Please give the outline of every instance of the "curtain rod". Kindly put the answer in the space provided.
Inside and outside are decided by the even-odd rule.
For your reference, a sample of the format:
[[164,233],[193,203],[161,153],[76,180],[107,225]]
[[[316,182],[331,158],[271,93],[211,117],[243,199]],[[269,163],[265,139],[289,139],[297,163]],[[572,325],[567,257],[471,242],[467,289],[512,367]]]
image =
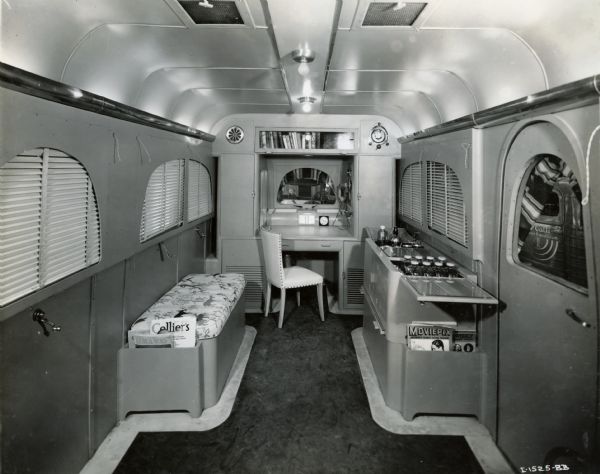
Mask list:
[[405,143],[450,132],[472,128],[482,128],[518,120],[526,114],[539,109],[553,107],[563,109],[590,104],[600,96],[600,74],[589,77],[552,88],[545,91],[524,97],[443,123],[399,138],[397,142]]
[[210,142],[214,141],[216,137],[208,133],[159,116],[75,87],[37,75],[19,68],[0,62],[0,86],[30,95],[76,108],[143,125]]

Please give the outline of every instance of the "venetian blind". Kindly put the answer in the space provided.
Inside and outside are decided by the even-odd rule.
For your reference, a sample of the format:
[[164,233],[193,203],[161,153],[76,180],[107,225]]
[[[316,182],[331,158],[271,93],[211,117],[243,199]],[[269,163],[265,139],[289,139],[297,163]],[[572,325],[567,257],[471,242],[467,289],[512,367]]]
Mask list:
[[188,169],[188,222],[206,216],[212,212],[212,194],[210,176],[208,171],[204,165],[194,160],[189,160]]
[[55,281],[100,261],[100,229],[97,202],[91,181],[84,167],[75,159],[58,151],[46,148],[28,151],[11,160],[0,169],[0,305],[4,305]]
[[140,230],[140,241],[143,242],[156,235],[179,225],[183,222],[183,184],[185,160],[173,160],[162,164],[153,171],[148,183],[143,206]]
[[455,172],[443,163],[427,161],[427,217],[428,227],[465,246],[468,240],[467,223],[464,199],[460,183]]
[[422,167],[420,162],[409,165],[404,171],[401,182],[401,216],[409,218],[421,224],[422,220]]

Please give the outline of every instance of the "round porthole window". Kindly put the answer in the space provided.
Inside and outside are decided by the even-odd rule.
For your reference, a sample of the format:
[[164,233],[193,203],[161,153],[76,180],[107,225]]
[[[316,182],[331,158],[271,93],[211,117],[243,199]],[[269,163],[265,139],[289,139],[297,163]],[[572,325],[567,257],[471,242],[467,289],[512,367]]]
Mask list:
[[226,131],[225,136],[228,142],[232,144],[237,144],[241,143],[244,137],[244,132],[242,128],[238,126],[232,126]]

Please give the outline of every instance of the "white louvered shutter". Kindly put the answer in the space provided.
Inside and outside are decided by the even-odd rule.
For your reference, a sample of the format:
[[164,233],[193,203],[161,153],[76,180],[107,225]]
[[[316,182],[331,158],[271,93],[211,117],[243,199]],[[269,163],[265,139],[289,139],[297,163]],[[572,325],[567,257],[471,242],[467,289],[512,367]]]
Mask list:
[[34,150],[14,158],[0,169],[0,305],[4,305],[39,288],[39,256],[42,198],[42,175],[43,163],[41,150]]
[[212,212],[212,193],[210,177],[209,173],[205,166],[198,162],[193,160],[189,160],[188,177],[188,222],[206,216]]
[[97,204],[92,184],[84,167],[76,160],[61,152],[45,148],[23,153],[0,168],[0,294],[0,306],[100,261],[100,228]]
[[172,160],[157,167],[150,177],[146,191],[142,214],[140,233],[140,241],[142,242],[156,235],[179,225],[183,222],[183,184],[185,160]]
[[409,218],[421,224],[422,220],[422,167],[420,162],[409,165],[403,172],[401,184],[401,215],[407,218]]
[[427,161],[427,212],[428,226],[432,229],[465,246],[467,245],[467,225],[464,199],[459,180],[454,171],[443,163]]

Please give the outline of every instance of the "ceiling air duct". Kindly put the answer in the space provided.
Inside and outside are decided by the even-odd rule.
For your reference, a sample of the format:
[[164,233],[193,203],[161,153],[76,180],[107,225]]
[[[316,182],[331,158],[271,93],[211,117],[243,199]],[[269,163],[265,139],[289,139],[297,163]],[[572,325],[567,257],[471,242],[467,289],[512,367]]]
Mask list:
[[235,1],[202,0],[202,1],[178,0],[178,2],[194,22],[201,25],[226,25],[245,24],[236,5]]
[[374,2],[369,5],[363,21],[362,26],[412,26],[425,7],[428,3],[400,2]]

